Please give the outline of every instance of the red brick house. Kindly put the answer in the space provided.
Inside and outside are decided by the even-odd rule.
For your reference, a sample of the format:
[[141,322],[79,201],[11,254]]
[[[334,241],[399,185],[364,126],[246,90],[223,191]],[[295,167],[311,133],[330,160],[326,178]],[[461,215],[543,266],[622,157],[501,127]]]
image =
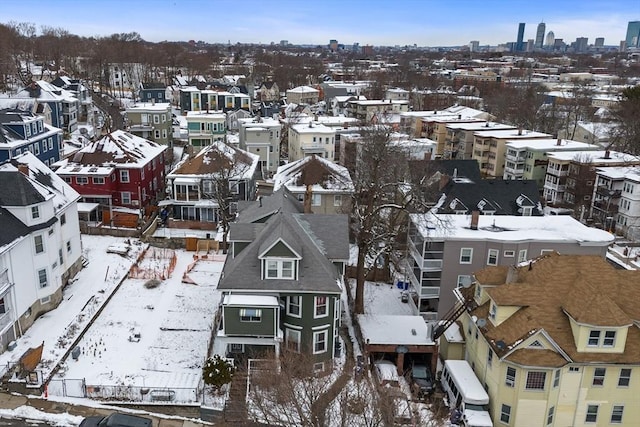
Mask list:
[[165,194],[165,160],[167,147],[120,130],[116,130],[80,150],[70,158],[56,164],[56,173],[77,191],[81,196],[79,211],[82,220],[93,223],[121,226],[136,226],[139,219],[157,206],[157,201],[163,199]]

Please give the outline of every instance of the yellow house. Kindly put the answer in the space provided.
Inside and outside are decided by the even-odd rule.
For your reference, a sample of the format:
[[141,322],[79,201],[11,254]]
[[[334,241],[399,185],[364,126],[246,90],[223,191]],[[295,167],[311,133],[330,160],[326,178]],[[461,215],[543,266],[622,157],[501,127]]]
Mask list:
[[475,285],[455,291],[461,302],[468,305],[458,324],[466,342],[465,356],[490,396],[490,412],[495,426],[605,426],[616,425],[635,426],[640,424],[640,290],[640,272],[615,269],[601,257],[560,255],[553,253],[539,257],[520,267],[490,267],[477,273]]

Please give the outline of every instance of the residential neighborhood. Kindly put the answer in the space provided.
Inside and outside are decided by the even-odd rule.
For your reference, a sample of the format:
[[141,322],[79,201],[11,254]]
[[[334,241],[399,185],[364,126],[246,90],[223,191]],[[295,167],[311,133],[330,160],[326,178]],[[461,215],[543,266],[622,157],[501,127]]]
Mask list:
[[539,23],[535,39],[524,40],[525,22],[517,26],[518,41],[482,46],[477,40],[460,46],[346,45],[331,37],[322,44],[149,41],[134,32],[92,37],[13,21],[0,27],[0,419],[36,419],[48,425],[83,426],[93,419],[105,426],[120,416],[158,427],[219,425],[354,426],[635,426],[640,418],[640,309],[636,308],[640,294],[640,22],[628,21],[626,40],[605,46],[603,38],[563,41]]

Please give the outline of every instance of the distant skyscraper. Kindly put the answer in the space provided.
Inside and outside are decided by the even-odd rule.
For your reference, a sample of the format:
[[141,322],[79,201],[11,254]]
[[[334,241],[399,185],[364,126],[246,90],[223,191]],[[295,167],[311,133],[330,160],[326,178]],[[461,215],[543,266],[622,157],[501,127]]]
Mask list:
[[604,37],[599,37],[595,39],[595,47],[598,48],[602,48],[604,45]]
[[544,37],[546,28],[545,22],[541,22],[538,26],[537,28],[535,42],[535,48],[541,49],[543,46]]
[[479,41],[470,41],[469,46],[470,51],[473,52],[477,52],[479,49]]
[[549,31],[546,37],[545,42],[545,46],[550,46],[551,48],[554,44],[555,38],[554,32],[553,31]]
[[626,38],[626,48],[640,47],[640,21],[629,21],[628,24]]
[[517,40],[516,43],[516,48],[515,50],[519,52],[524,50],[524,42],[523,44],[524,39],[525,23],[519,23]]
[[575,52],[586,52],[588,48],[588,38],[584,37],[578,37],[575,42]]
[[535,42],[534,39],[528,39],[527,43],[525,45],[525,50],[528,52],[532,52],[534,49]]

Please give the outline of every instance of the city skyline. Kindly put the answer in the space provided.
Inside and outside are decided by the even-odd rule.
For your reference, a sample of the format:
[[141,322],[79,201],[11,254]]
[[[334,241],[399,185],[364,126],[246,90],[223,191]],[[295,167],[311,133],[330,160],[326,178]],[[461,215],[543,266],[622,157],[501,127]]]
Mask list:
[[587,37],[592,45],[597,37],[604,37],[606,45],[616,46],[625,39],[628,21],[640,20],[640,2],[615,0],[604,2],[594,0],[553,2],[549,0],[541,0],[537,2],[488,0],[483,2],[460,0],[448,2],[409,0],[394,2],[329,0],[316,4],[287,0],[281,0],[272,4],[250,0],[239,3],[226,0],[145,0],[131,1],[119,0],[103,1],[60,0],[54,3],[31,0],[3,3],[3,22],[30,22],[40,26],[58,27],[81,36],[106,36],[116,33],[138,32],[143,39],[154,42],[200,40],[211,43],[278,43],[283,39],[295,44],[327,45],[332,38],[347,46],[357,42],[361,45],[382,45],[453,46],[466,45],[472,40],[478,40],[480,45],[496,45],[516,41],[519,23],[525,23],[524,41],[535,39],[537,24],[544,22],[547,30],[568,44],[580,37]]

